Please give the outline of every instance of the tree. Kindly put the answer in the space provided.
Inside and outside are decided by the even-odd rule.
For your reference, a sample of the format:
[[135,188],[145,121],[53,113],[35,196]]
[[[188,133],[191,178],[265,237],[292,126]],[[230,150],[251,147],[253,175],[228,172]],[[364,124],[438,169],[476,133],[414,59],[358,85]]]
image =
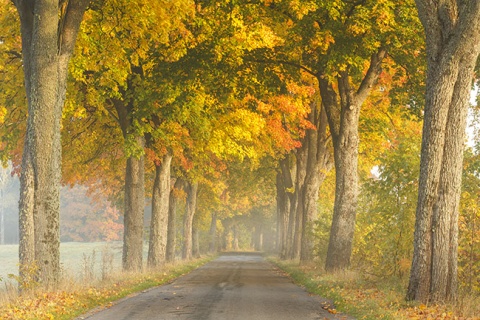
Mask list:
[[[408,270],[411,260],[415,210],[414,205],[418,191],[418,177],[420,154],[420,144],[421,122],[416,119],[412,120],[405,119],[397,112],[391,114],[390,125],[382,122],[378,124],[390,129],[381,145],[373,144],[381,151],[375,160],[378,164],[375,171],[362,185],[359,204],[359,218],[357,218],[354,256],[357,266],[364,268],[369,273],[373,273],[379,276],[392,276],[404,277]],[[370,118],[365,121],[374,119]]]
[[444,1],[434,2],[423,0],[416,0],[418,14],[424,28],[426,37],[427,69],[424,120],[420,169],[419,187],[414,238],[414,252],[407,296],[407,300],[432,301],[438,302],[450,299],[455,299],[457,295],[457,258],[458,236],[458,217],[465,130],[469,96],[476,62],[480,51],[480,2],[476,1],[463,2],[457,1]]
[[325,73],[319,77],[320,90],[326,111],[333,140],[335,165],[336,181],[335,203],[326,264],[327,271],[343,270],[349,267],[352,248],[357,206],[358,186],[358,148],[359,140],[358,127],[360,111],[362,105],[366,99],[382,70],[381,65],[386,55],[386,50],[381,47],[371,57],[369,67],[367,72],[356,88],[352,82],[348,71],[341,72],[337,80],[338,94],[334,89],[332,83],[328,81]]
[[152,220],[150,226],[150,242],[148,256],[148,263],[149,267],[155,267],[162,264],[166,261],[169,220],[169,206],[171,189],[170,184],[170,171],[172,156],[167,153],[162,159],[161,164],[155,163],[155,176],[152,199]]
[[193,252],[192,241],[192,235],[193,221],[195,213],[197,208],[198,182],[194,182],[186,181],[185,186],[187,198],[186,199],[186,207],[183,224],[183,235],[184,241],[183,245],[182,258],[185,260],[191,260]]
[[322,99],[322,106],[325,110],[334,150],[334,159],[337,178],[336,199],[331,232],[330,248],[327,255],[326,268],[331,271],[349,267],[356,215],[358,178],[357,174],[359,136],[358,131],[358,121],[362,105],[374,87],[381,72],[387,52],[404,56],[400,44],[403,39],[419,44],[411,39],[416,39],[415,26],[419,23],[411,18],[412,6],[410,1],[400,5],[392,1],[326,1],[320,2],[283,0],[285,1],[266,1],[256,7],[262,12],[263,23],[270,26],[283,41],[272,50],[256,51],[252,61],[263,63],[281,65],[291,75],[301,71],[308,73],[317,80],[316,85]]
[[[77,58],[74,72],[75,80],[82,85],[88,111],[92,110],[102,123],[106,122],[102,118],[109,117],[111,121],[105,129],[111,131],[111,126],[120,127],[123,138],[123,154],[126,159],[124,187],[124,237],[123,266],[125,270],[140,270],[143,266],[143,215],[145,203],[145,148],[151,148],[153,144],[158,144],[159,137],[165,128],[157,128],[163,123],[156,120],[166,113],[172,113],[166,101],[175,101],[182,91],[173,85],[169,74],[160,74],[158,70],[163,66],[175,61],[185,54],[191,38],[184,24],[184,20],[191,17],[195,9],[191,1],[158,1],[154,2],[141,0],[134,1],[113,0],[104,2],[89,13],[89,24],[82,34],[82,49],[97,59]],[[155,175],[164,182],[153,183],[157,188],[152,194],[155,199],[152,237],[162,234],[162,238],[155,237],[151,243],[149,262],[151,266],[164,259],[165,228],[158,229],[165,217],[157,217],[157,212],[166,213],[165,206],[157,210],[163,201],[158,201],[157,195],[163,195],[163,199],[169,198],[160,189],[164,188],[169,189],[169,168],[159,168],[163,154],[159,154],[155,168],[160,173],[164,173],[168,176]]]
[[45,285],[54,284],[59,278],[60,267],[59,258],[59,193],[61,173],[61,157],[60,124],[65,97],[68,68],[68,63],[73,52],[76,38],[88,1],[84,0],[58,1],[54,0],[14,0],[20,18],[24,75],[28,106],[28,117],[22,164],[20,202],[20,274],[23,275],[23,268],[36,264],[39,270],[38,277]]

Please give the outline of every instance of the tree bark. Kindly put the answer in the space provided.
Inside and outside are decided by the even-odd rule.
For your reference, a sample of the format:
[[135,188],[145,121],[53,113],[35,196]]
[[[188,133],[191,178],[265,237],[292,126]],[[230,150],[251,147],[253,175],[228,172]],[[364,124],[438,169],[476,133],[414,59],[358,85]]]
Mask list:
[[[144,215],[145,200],[144,187],[144,156],[136,157],[132,156],[127,159],[125,179],[125,202],[124,225],[124,240],[122,261],[124,270],[129,271],[140,271],[143,267],[143,237]],[[141,137],[136,137],[137,145],[143,148],[145,140]]]
[[176,215],[177,205],[178,199],[176,195],[176,191],[182,188],[182,179],[176,179],[174,186],[170,191],[169,200],[168,223],[168,232],[166,252],[166,260],[169,262],[174,262],[176,255]]
[[370,66],[357,91],[355,91],[350,82],[348,71],[342,71],[338,79],[338,87],[340,99],[340,104],[331,83],[322,75],[318,76],[320,90],[328,121],[333,141],[336,176],[336,183],[334,209],[326,262],[326,271],[346,270],[350,264],[356,216],[358,187],[358,145],[359,141],[358,130],[358,123],[361,106],[367,97],[381,72],[381,64],[386,55],[386,51],[381,47],[377,53],[373,54],[370,61]]
[[465,129],[469,95],[475,66],[480,50],[480,1],[465,2],[460,8],[457,1],[432,2],[417,0],[417,9],[426,34],[427,64],[426,92],[419,187],[414,238],[414,253],[407,295],[407,300],[418,300],[424,302],[441,302],[455,299],[457,295],[458,210],[460,193]]
[[28,107],[27,131],[24,146],[19,207],[20,241],[19,252],[21,285],[27,272],[32,273],[33,267],[38,268],[36,279],[46,285],[55,284],[59,278],[60,266],[59,257],[59,194],[61,174],[61,156],[60,125],[65,96],[69,61],[73,51],[78,31],[88,0],[71,1],[59,8],[59,1],[51,0],[15,0],[14,3],[20,16],[22,40],[22,51]]
[[199,232],[197,223],[194,221],[197,220],[198,219],[194,219],[194,220],[192,231],[192,256],[195,258],[200,258],[201,254],[200,253]]
[[184,228],[183,241],[184,241],[182,257],[185,260],[192,260],[192,237],[193,219],[195,214],[198,189],[198,183],[196,182],[191,183],[187,182],[186,190],[187,192],[186,207],[186,211],[184,217]]
[[331,170],[332,164],[330,160],[330,152],[328,148],[329,137],[327,131],[327,119],[325,110],[314,102],[311,106],[311,111],[309,117],[310,122],[315,125],[316,129],[307,131],[306,138],[306,143],[308,147],[308,152],[307,165],[305,181],[301,196],[303,197],[302,241],[302,244],[300,257],[301,261],[309,261],[313,259],[314,244],[312,239],[313,235],[313,225],[318,213],[318,195],[320,186],[325,178],[328,171]]
[[148,266],[153,268],[165,263],[166,257],[166,250],[168,234],[169,201],[170,193],[170,172],[172,156],[167,153],[162,159],[161,164],[155,166],[155,177],[152,195],[152,213],[150,229],[150,236],[148,256]]
[[217,252],[217,234],[216,236],[217,230],[217,213],[215,212],[213,212],[211,218],[212,219],[211,222],[209,233],[210,237],[209,250],[210,253],[214,253]]
[[278,171],[276,179],[276,185],[277,195],[276,199],[277,205],[277,239],[276,243],[279,254],[281,259],[287,259],[287,244],[288,234],[289,212],[289,199],[286,192],[286,187],[281,173]]
[[293,251],[294,236],[296,223],[297,192],[294,189],[295,185],[292,176],[292,171],[290,167],[290,156],[288,155],[279,161],[280,169],[280,173],[279,171],[282,186],[280,200],[283,201],[281,209],[285,211],[285,216],[283,217],[285,225],[285,230],[284,247],[282,250],[282,258],[287,259],[291,258]]
[[290,248],[289,257],[291,259],[296,259],[300,258],[301,248],[302,246],[304,206],[304,197],[303,197],[305,178],[307,174],[308,147],[306,142],[306,138],[302,138],[302,146],[296,151],[296,165],[295,190],[293,194],[293,199],[291,202],[291,208],[290,219],[293,219],[290,223],[294,225],[292,239],[292,243]]
[[132,140],[135,142],[135,146],[140,152],[133,152],[129,154],[126,161],[124,206],[124,228],[122,264],[124,271],[139,271],[143,269],[143,237],[144,215],[145,200],[144,167],[144,156],[143,152],[145,145],[145,138],[134,130],[133,126],[135,105],[133,100],[133,96],[136,88],[133,79],[137,75],[141,75],[142,71],[140,68],[131,66],[133,75],[127,81],[127,88],[121,91],[122,98],[112,98],[110,100],[117,114],[117,120],[120,126],[125,141]]

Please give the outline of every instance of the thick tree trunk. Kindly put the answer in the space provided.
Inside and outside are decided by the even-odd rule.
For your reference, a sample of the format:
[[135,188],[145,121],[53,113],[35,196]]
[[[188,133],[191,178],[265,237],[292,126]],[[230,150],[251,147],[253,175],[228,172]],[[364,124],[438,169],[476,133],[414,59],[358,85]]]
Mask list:
[[458,235],[458,216],[465,130],[469,96],[474,69],[480,50],[480,2],[474,1],[467,3],[461,8],[457,8],[457,1],[433,3],[417,0],[417,7],[426,33],[427,47],[427,78],[419,188],[414,239],[414,253],[407,296],[407,300],[418,300],[424,302],[439,302],[455,299],[457,294],[457,257]]
[[214,253],[217,252],[217,226],[217,213],[213,212],[211,218],[212,219],[211,222],[209,233],[210,239],[209,247],[209,251],[210,253]]
[[287,259],[291,258],[293,251],[294,235],[295,231],[297,199],[298,192],[294,189],[295,185],[292,176],[292,171],[290,167],[290,158],[288,155],[279,161],[282,189],[280,190],[281,194],[280,200],[285,202],[280,203],[284,206],[280,208],[285,211],[284,221],[285,225],[284,247],[282,250],[282,258]]
[[152,195],[152,212],[150,230],[150,236],[148,256],[148,267],[156,267],[165,263],[166,257],[166,250],[168,234],[169,201],[170,193],[170,172],[172,156],[167,153],[162,159],[161,164],[155,166],[156,171]]
[[35,256],[34,221],[35,174],[32,157],[33,129],[34,125],[33,120],[33,115],[34,111],[31,101],[31,69],[32,61],[31,57],[32,45],[31,47],[33,28],[33,15],[34,13],[25,1],[14,1],[20,17],[21,25],[23,65],[25,84],[25,88],[27,96],[29,115],[27,119],[27,127],[25,137],[21,168],[19,210],[19,273],[21,281],[20,288],[32,280],[31,277],[36,275],[28,271],[36,268]]
[[305,137],[302,141],[302,147],[296,150],[296,167],[295,190],[293,194],[294,199],[291,203],[291,208],[290,219],[293,219],[294,229],[293,227],[292,243],[290,248],[289,257],[291,259],[296,259],[300,258],[301,249],[302,245],[303,227],[304,203],[304,198],[303,196],[305,179],[307,171],[308,148]]
[[186,211],[184,217],[184,223],[183,242],[184,240],[182,258],[185,260],[192,260],[192,237],[193,219],[195,214],[198,189],[198,183],[196,182],[192,183],[188,182],[186,189],[187,193],[186,206]]
[[[145,200],[144,187],[144,157],[143,155],[138,158],[132,156],[127,159],[125,179],[125,202],[124,225],[124,238],[122,262],[123,262],[123,269],[127,271],[140,271],[143,267],[143,237],[144,215]],[[142,149],[144,145],[143,138],[137,137],[137,143]]]
[[23,285],[27,271],[31,276],[34,265],[38,269],[37,280],[46,285],[54,284],[58,281],[60,272],[59,251],[59,194],[61,174],[61,157],[60,124],[65,97],[68,68],[68,62],[73,52],[76,37],[83,14],[89,1],[84,0],[72,1],[66,6],[59,8],[59,2],[54,0],[28,1],[14,0],[20,17],[22,38],[22,50],[28,106],[27,130],[24,147],[24,155],[22,161],[22,172],[19,208],[20,230],[20,277]]
[[327,125],[327,119],[325,111],[313,102],[309,119],[316,127],[316,130],[307,130],[306,141],[308,148],[308,154],[306,175],[303,191],[301,196],[303,197],[302,242],[301,253],[300,257],[301,261],[309,261],[313,259],[313,252],[314,246],[313,239],[313,225],[318,213],[318,195],[320,186],[326,176],[327,172],[331,169],[330,154],[328,147],[329,140],[326,129]]
[[351,80],[347,71],[341,72],[338,81],[338,87],[340,99],[340,104],[331,83],[322,75],[318,77],[322,101],[326,112],[334,148],[334,158],[336,173],[336,183],[334,209],[326,262],[326,271],[344,270],[350,266],[350,262],[356,217],[358,186],[358,175],[357,171],[359,138],[358,131],[358,123],[361,106],[364,102],[381,72],[381,64],[386,55],[386,51],[381,47],[377,53],[373,54],[370,61],[370,66],[358,89],[354,90],[350,82]]
[[[143,237],[144,215],[145,200],[144,169],[144,154],[138,155],[129,155],[126,162],[125,185],[124,229],[122,264],[124,271],[139,271],[143,269]],[[145,144],[145,139],[136,132],[133,126],[133,114],[135,107],[132,98],[128,96],[135,93],[135,85],[133,79],[128,79],[126,91],[122,92],[123,98],[110,99],[117,114],[117,120],[120,126],[125,141],[133,137],[137,148],[143,151]],[[139,74],[141,71],[132,67],[132,72]]]
[[342,270],[349,267],[352,248],[355,225],[358,189],[358,175],[357,171],[358,161],[358,119],[360,108],[356,107],[345,113],[342,128],[341,138],[334,138],[334,152],[336,179],[334,210],[326,263],[326,269],[329,271]]
[[174,186],[171,190],[169,196],[169,200],[168,223],[168,231],[166,253],[166,260],[169,262],[174,262],[176,255],[176,215],[177,205],[178,199],[176,195],[176,190],[181,189],[182,187],[182,179],[176,179]]
[[35,256],[34,221],[34,197],[35,191],[34,180],[35,178],[31,160],[29,159],[30,155],[28,144],[29,144],[29,135],[27,131],[23,156],[22,161],[22,171],[20,179],[19,219],[19,263],[20,287],[25,287],[25,285],[33,280],[31,276],[36,277],[30,270],[35,270],[36,268]]

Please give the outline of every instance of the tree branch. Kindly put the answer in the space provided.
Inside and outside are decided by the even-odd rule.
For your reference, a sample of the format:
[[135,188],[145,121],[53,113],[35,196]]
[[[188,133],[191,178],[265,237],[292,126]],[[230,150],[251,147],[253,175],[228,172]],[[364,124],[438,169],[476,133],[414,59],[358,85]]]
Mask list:
[[357,91],[356,96],[357,103],[362,104],[367,97],[370,92],[371,88],[374,84],[380,74],[382,70],[381,66],[383,59],[387,56],[387,51],[384,47],[379,48],[377,53],[373,54],[370,61],[370,66]]
[[299,68],[299,69],[303,70],[311,75],[315,77],[317,76],[317,73],[302,65],[291,61],[283,60],[263,59],[252,59],[246,58],[245,61],[257,63],[271,64],[276,65],[287,65]]
[[59,23],[59,33],[58,44],[59,48],[58,50],[60,55],[66,54],[70,54],[73,52],[76,38],[85,11],[87,7],[90,0],[70,0],[67,2],[63,1],[59,4],[62,5],[61,11],[63,11],[60,18]]

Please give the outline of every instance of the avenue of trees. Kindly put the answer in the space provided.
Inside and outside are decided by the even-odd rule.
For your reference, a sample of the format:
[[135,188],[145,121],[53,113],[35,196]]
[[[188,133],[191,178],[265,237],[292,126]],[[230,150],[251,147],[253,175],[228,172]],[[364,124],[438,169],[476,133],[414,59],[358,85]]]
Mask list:
[[[112,240],[123,234],[123,270],[132,271],[160,267],[167,261],[197,257],[201,252],[234,249],[275,250],[281,258],[318,263],[329,273],[354,268],[372,273],[409,278],[406,299],[426,302],[455,300],[460,287],[475,293],[480,290],[480,189],[478,136],[471,138],[467,147],[465,132],[469,109],[473,120],[478,115],[468,99],[477,79],[477,61],[480,50],[480,1],[307,0],[177,0],[0,0],[0,153],[3,163],[13,162],[14,173],[20,177],[19,236],[20,277],[33,276],[47,286],[54,286],[60,272],[59,255],[60,230],[103,228]],[[70,219],[60,221],[60,186],[81,185],[90,190],[107,222],[94,218],[101,212],[71,214]],[[147,262],[143,257],[143,243],[148,243]],[[150,209],[145,227],[145,207]]]

